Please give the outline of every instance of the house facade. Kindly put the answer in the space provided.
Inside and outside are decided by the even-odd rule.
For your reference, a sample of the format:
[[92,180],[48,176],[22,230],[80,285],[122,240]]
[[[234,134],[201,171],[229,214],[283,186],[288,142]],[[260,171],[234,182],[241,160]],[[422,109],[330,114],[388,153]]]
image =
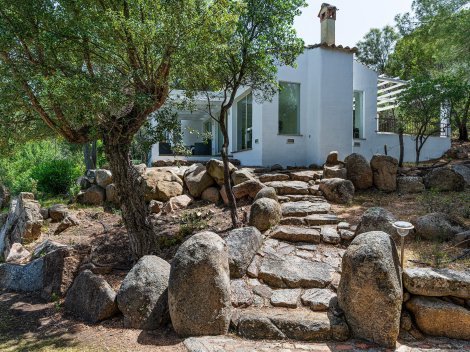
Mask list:
[[[269,101],[259,101],[250,89],[240,89],[235,102],[228,115],[228,130],[230,138],[230,155],[246,166],[269,166],[275,164],[294,166],[322,165],[330,151],[337,150],[341,159],[354,152],[360,153],[369,159],[375,154],[385,152],[395,157],[399,155],[399,136],[381,120],[380,113],[394,107],[393,102],[401,90],[396,88],[406,84],[397,80],[389,80],[379,77],[377,73],[354,60],[355,48],[337,46],[334,39],[335,7],[324,4],[319,15],[322,28],[321,44],[308,46],[298,58],[295,67],[279,67],[277,76],[281,90]],[[193,155],[180,158],[199,160],[204,160],[220,154],[222,139],[217,125],[201,108],[201,112],[181,113],[184,142],[192,151]],[[443,129],[443,133],[429,138],[421,153],[421,161],[439,157],[450,147],[449,130]],[[404,161],[414,161],[415,151],[413,136],[406,134],[404,138],[405,150]],[[171,146],[163,148],[158,144],[152,148],[152,161],[174,159],[173,155],[166,153]],[[195,130],[212,133],[211,141],[202,146],[199,133],[194,134]],[[200,105],[206,103],[201,98]]]

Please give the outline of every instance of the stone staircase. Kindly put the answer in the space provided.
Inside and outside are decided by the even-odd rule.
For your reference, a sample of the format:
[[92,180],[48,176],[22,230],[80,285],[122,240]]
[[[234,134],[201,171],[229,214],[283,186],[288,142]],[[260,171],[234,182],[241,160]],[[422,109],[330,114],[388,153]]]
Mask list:
[[349,225],[340,221],[336,215],[331,213],[331,207],[315,186],[315,180],[319,176],[313,171],[301,171],[301,181],[290,173],[286,179],[286,173],[260,176],[260,180],[268,186],[275,188],[281,203],[283,217],[280,225],[266,232],[264,242],[247,270],[248,276],[242,279],[232,280],[232,288],[233,304],[236,308],[232,318],[232,327],[239,336],[250,339],[277,340],[288,339],[305,341],[346,340],[349,335],[348,328],[337,305],[336,290],[340,278],[341,262],[345,249],[341,248],[341,234],[348,229]]

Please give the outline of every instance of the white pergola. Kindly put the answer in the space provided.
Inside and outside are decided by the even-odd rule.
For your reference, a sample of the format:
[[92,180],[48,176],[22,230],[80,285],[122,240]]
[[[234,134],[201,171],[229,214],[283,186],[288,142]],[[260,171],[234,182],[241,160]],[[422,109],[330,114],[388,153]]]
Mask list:
[[377,96],[377,113],[395,108],[398,105],[397,100],[399,94],[405,90],[408,82],[397,78],[390,78],[382,75],[378,77],[378,82],[377,89],[378,87]]

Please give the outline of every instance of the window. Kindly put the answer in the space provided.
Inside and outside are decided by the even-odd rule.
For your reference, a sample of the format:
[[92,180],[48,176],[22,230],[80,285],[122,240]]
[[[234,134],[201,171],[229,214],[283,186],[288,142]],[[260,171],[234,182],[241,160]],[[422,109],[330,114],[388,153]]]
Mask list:
[[363,98],[363,91],[354,91],[353,98],[353,138],[363,138],[363,123],[364,119]]
[[292,83],[280,82],[279,101],[279,134],[300,134],[300,84],[296,83]]
[[237,149],[238,151],[252,148],[252,95],[251,93],[237,102]]

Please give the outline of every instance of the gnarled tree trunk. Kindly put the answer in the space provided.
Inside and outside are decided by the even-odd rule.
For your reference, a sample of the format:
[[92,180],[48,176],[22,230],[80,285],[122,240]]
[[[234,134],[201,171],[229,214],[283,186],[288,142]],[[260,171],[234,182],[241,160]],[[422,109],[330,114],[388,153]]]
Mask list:
[[153,227],[149,220],[149,211],[144,197],[145,193],[142,177],[133,165],[130,156],[131,137],[116,138],[114,134],[108,133],[104,139],[105,152],[113,175],[113,181],[119,193],[119,197],[122,213],[122,217],[128,232],[131,252],[135,260],[145,255],[158,253],[159,248]]

